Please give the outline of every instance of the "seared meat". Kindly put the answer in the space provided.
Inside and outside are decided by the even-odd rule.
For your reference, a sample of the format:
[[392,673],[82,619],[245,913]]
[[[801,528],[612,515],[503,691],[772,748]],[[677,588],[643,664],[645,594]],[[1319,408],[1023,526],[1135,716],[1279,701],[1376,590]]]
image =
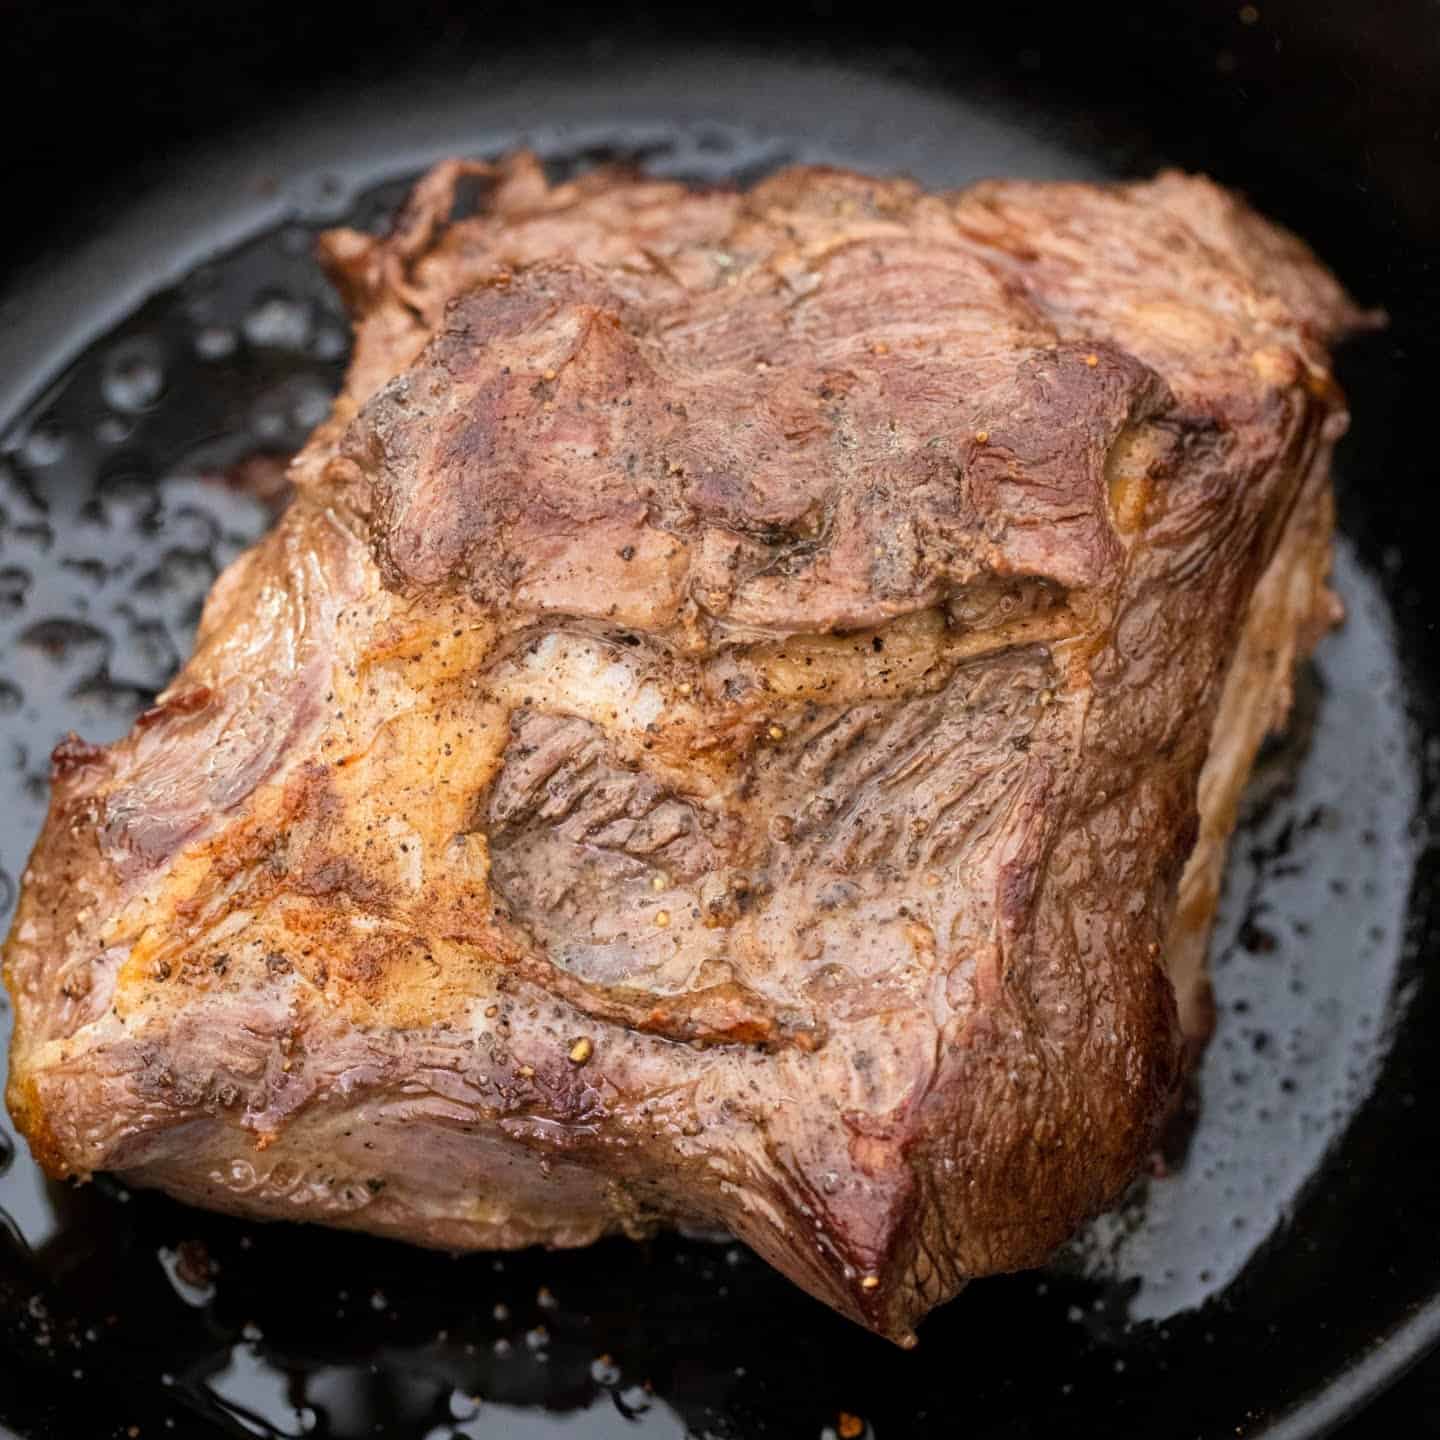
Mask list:
[[[1208,1020],[1202,956],[1237,794],[1266,729],[1283,720],[1293,664],[1330,620],[1328,455],[1346,420],[1324,347],[1362,318],[1303,246],[1203,179],[1106,186],[989,183],[947,196],[834,170],[790,169],[742,196],[602,172],[553,188],[524,154],[497,165],[444,164],[422,181],[391,237],[331,232],[323,251],[356,316],[356,357],[334,412],[291,468],[297,495],[270,535],[220,577],[205,610],[194,657],[127,739],[101,749],[70,738],[55,751],[53,799],[5,957],[17,1017],[8,1102],[54,1176],[109,1171],[236,1214],[318,1220],[448,1248],[573,1245],[676,1221],[728,1227],[814,1295],[896,1341],[970,1277],[1035,1264],[1132,1178]],[[481,213],[451,220],[458,179],[483,183]]]

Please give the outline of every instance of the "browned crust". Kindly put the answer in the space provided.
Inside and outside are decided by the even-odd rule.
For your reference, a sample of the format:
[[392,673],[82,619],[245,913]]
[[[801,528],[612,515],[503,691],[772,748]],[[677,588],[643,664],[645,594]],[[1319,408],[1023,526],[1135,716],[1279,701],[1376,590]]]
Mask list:
[[[322,250],[357,318],[357,348],[345,391],[292,469],[298,495],[273,532],[216,583],[186,671],[116,746],[61,745],[51,806],[5,955],[17,1017],[8,1100],[43,1164],[58,1175],[108,1168],[238,1214],[303,1216],[449,1247],[580,1242],[678,1217],[727,1225],[828,1304],[898,1341],[969,1277],[1034,1263],[1129,1181],[1179,1080],[1183,1039],[1164,949],[1199,945],[1209,908],[1174,905],[1198,833],[1212,865],[1227,828],[1196,794],[1209,755],[1243,774],[1259,735],[1233,742],[1221,699],[1262,629],[1272,724],[1289,667],[1313,635],[1328,528],[1326,465],[1343,417],[1324,346],[1363,318],[1303,247],[1206,182],[1176,176],[1115,188],[992,182],[952,196],[823,168],[785,171],[744,196],[602,173],[552,188],[530,156],[432,171],[387,239],[332,232]],[[491,182],[479,216],[447,223],[460,176]],[[358,1107],[388,1169],[379,1192],[354,1134]],[[1298,601],[1270,579],[1300,551]],[[565,716],[532,742],[517,715]]]

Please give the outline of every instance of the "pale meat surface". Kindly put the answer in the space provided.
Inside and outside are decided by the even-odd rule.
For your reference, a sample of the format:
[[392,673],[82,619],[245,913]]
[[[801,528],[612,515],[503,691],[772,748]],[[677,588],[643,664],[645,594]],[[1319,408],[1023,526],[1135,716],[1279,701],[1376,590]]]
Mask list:
[[[1346,419],[1325,347],[1364,319],[1304,247],[1207,181],[1174,175],[1116,186],[990,182],[949,195],[828,169],[789,169],[742,195],[603,171],[554,187],[521,155],[432,171],[386,239],[332,231],[323,253],[356,318],[356,351],[344,393],[291,470],[297,494],[273,531],[222,575],[208,601],[193,658],[130,736],[107,748],[67,740],[5,958],[16,1014],[8,1102],[40,1160],[59,1177],[105,1170],[240,1215],[312,1219],[451,1248],[572,1245],[674,1222],[728,1228],[829,1305],[897,1341],[969,1278],[1037,1263],[1133,1178],[1209,1020],[1203,952],[1239,790],[1266,730],[1283,721],[1293,666],[1331,619],[1329,452]],[[476,214],[451,219],[462,177],[481,190]]]

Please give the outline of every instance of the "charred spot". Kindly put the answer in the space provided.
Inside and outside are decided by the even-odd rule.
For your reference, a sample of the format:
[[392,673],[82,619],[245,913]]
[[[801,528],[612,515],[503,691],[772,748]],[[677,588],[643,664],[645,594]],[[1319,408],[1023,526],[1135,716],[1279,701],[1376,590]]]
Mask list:
[[448,468],[452,467],[462,472],[472,471],[493,459],[501,423],[500,408],[502,399],[507,392],[503,385],[492,382],[473,391],[470,400],[460,418],[444,434],[437,456],[437,463]]
[[388,902],[389,892],[387,887],[347,857],[333,854],[307,864],[303,868],[289,871],[288,886],[297,894],[319,899],[344,895],[363,908],[382,908]]
[[60,987],[60,993],[68,999],[75,1000],[83,999],[89,992],[92,986],[92,982],[88,969],[77,969],[67,977]]
[[327,821],[343,814],[344,802],[334,790],[331,767],[322,761],[308,760],[285,782],[284,801],[287,813],[293,818],[305,814],[321,821]]
[[816,557],[822,551],[822,542],[818,539],[806,538],[793,541],[780,547],[780,553],[759,573],[793,577],[804,573],[813,567]]

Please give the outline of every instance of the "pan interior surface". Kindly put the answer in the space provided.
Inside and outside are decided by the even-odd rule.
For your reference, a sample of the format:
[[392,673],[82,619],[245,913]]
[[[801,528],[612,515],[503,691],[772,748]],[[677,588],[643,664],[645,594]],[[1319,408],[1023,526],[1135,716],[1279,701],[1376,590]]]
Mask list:
[[[246,1225],[101,1181],[82,1190],[46,1184],[0,1120],[0,1372],[0,1418],[21,1434],[64,1433],[99,1404],[119,1432],[283,1436],[848,1436],[972,1435],[1181,1433],[1199,1436],[1318,1434],[1403,1363],[1424,1339],[1435,1260],[1398,1280],[1407,1174],[1389,1148],[1420,1093],[1416,1038],[1432,1000],[1414,979],[1414,954],[1429,922],[1426,715],[1413,643],[1425,605],[1391,537],[1369,519],[1365,349],[1345,360],[1357,423],[1338,460],[1343,528],[1334,577],[1349,614],[1303,678],[1292,732],[1268,751],[1251,788],[1212,951],[1220,1016],[1183,1132],[1116,1214],[1100,1218],[1045,1272],[979,1283],[926,1323],[915,1355],[897,1353],[794,1290],[741,1247],[673,1238],[573,1252],[449,1258],[335,1232]],[[0,370],[0,903],[7,924],[24,858],[44,814],[47,752],[69,728],[94,741],[117,737],[180,663],[214,574],[269,523],[273,501],[257,484],[326,411],[349,345],[344,316],[311,258],[315,231],[333,222],[381,227],[413,174],[437,156],[533,146],[557,175],[614,157],[699,181],[746,183],[788,161],[826,161],[953,186],[989,174],[1098,179],[1132,163],[1024,114],[989,111],[893,78],[835,69],[694,61],[625,70],[495,72],[480,84],[367,94],[363,134],[344,106],[315,108],[191,158],[170,190],[143,196],[94,237],[17,277]],[[1392,1334],[1390,1365],[1346,1376],[1356,1357]]]

